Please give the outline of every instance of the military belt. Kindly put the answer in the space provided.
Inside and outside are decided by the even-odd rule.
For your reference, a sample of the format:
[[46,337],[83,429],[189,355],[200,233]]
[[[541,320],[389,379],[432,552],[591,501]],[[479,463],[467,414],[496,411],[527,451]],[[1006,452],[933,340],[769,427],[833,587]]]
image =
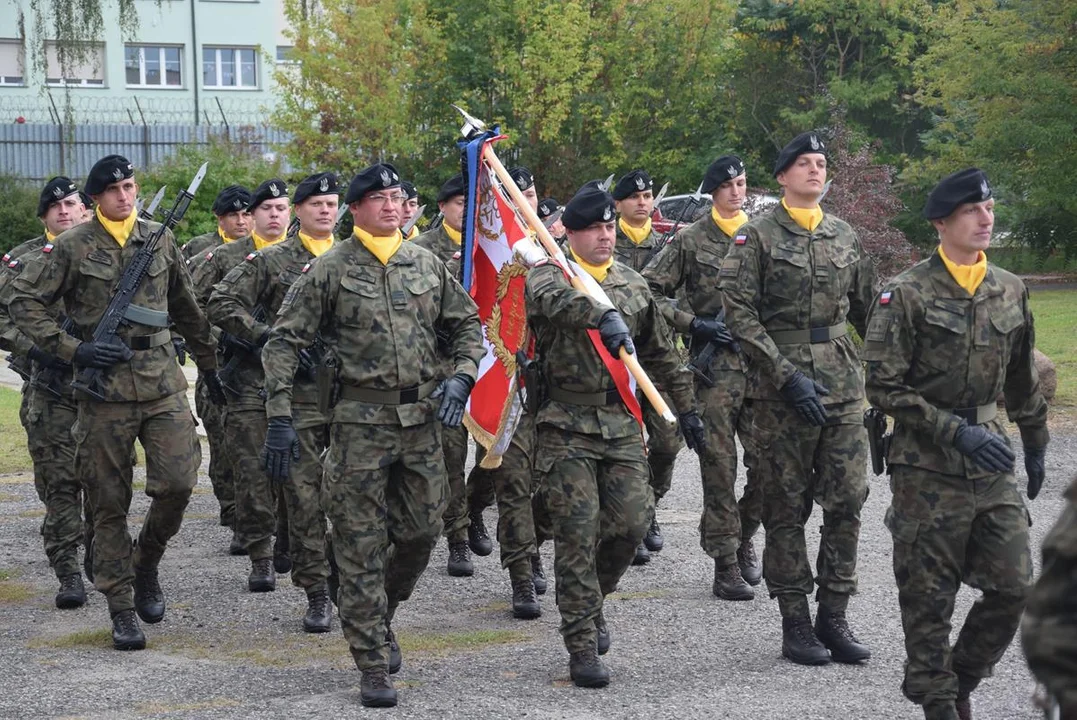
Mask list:
[[806,343],[822,343],[837,339],[847,334],[847,327],[844,322],[827,327],[820,327],[801,330],[778,331],[768,332],[771,338],[775,344],[782,345]]
[[147,350],[167,344],[171,338],[171,332],[168,330],[163,330],[149,335],[135,336],[130,338],[127,343],[131,350]]
[[153,327],[169,327],[171,323],[168,312],[163,311],[159,311],[133,304],[130,304],[125,311],[124,318],[133,322]]
[[381,390],[345,384],[341,384],[340,399],[376,404],[391,405],[403,405],[415,403],[430,396],[439,384],[436,380],[431,380],[420,385],[399,390]]
[[990,403],[978,407],[951,409],[949,412],[971,424],[978,425],[987,423],[995,419],[998,413],[996,403]]
[[584,406],[602,406],[615,405],[622,402],[619,392],[616,388],[601,392],[587,393],[571,391],[550,385],[547,389],[548,398],[553,401]]

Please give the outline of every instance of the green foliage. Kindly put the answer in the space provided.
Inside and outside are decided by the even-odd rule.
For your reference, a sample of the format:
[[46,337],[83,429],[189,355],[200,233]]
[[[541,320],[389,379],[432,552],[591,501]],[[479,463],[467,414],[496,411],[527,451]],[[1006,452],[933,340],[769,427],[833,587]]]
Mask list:
[[0,253],[6,252],[15,246],[42,233],[43,225],[36,215],[40,188],[15,177],[6,174],[0,176],[0,227],[4,228],[4,232],[0,238]]

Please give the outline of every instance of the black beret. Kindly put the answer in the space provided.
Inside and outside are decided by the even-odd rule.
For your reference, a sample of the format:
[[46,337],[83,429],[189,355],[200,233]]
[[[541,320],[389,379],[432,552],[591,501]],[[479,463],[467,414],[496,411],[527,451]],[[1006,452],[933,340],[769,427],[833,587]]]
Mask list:
[[401,180],[400,185],[406,196],[406,199],[417,199],[418,195],[415,185],[409,181]]
[[618,201],[623,200],[638,192],[642,192],[649,189],[653,189],[653,181],[645,170],[635,170],[625,175],[619,179],[613,189],[612,194],[613,199]]
[[727,155],[719,158],[710,164],[707,169],[701,187],[700,192],[708,194],[712,193],[725,182],[740,176],[746,172],[744,162],[738,157],[734,155]]
[[582,230],[597,222],[609,222],[613,220],[615,215],[614,201],[610,194],[597,187],[588,184],[583,187],[567,204],[562,215],[562,222],[567,229],[576,230]]
[[386,163],[375,163],[359,172],[351,181],[345,199],[346,205],[359,201],[369,192],[401,186],[401,180],[399,174],[393,165]]
[[518,188],[522,191],[534,185],[534,176],[528,168],[521,166],[517,166],[507,170]]
[[58,176],[49,180],[41,191],[37,211],[37,215],[39,218],[45,215],[51,205],[73,194],[79,193],[78,188],[72,180],[63,176]]
[[293,195],[292,202],[297,205],[310,197],[325,195],[339,195],[339,187],[337,177],[333,172],[314,173],[305,178],[297,185]]
[[554,214],[560,207],[558,201],[552,197],[548,197],[541,200],[538,204],[537,213],[541,220],[545,220]]
[[211,209],[214,214],[218,216],[222,216],[229,213],[246,210],[251,201],[251,194],[248,189],[240,185],[230,185],[221,190],[214,201]]
[[133,177],[133,167],[129,160],[119,155],[108,155],[97,161],[91,169],[84,187],[86,193],[92,196],[102,193],[109,185]]
[[462,174],[454,176],[444,183],[440,189],[437,196],[436,201],[440,203],[444,202],[456,196],[465,194],[464,180]]
[[826,155],[826,146],[818,133],[811,131],[800,134],[796,137],[781,150],[776,161],[773,174],[775,177],[789,166],[801,155],[815,153]]
[[923,211],[924,217],[930,220],[945,218],[955,211],[960,204],[982,202],[992,197],[992,191],[985,173],[977,168],[969,168],[952,174],[942,179],[930,193]]
[[248,211],[252,211],[265,201],[283,198],[287,199],[288,190],[287,185],[284,181],[278,178],[274,178],[263,182],[256,189],[250,199],[248,207]]
[[92,209],[93,205],[91,198],[83,191],[78,192],[83,205],[88,209]]

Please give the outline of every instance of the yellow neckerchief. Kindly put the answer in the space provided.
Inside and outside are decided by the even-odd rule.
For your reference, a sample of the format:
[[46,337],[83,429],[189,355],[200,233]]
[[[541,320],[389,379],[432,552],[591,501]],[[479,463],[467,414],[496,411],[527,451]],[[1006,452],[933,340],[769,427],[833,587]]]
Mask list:
[[420,233],[417,226],[412,226],[406,239],[410,241],[417,237]]
[[711,213],[711,217],[720,230],[728,237],[732,237],[737,230],[748,221],[748,217],[742,209],[732,218],[724,218],[718,213],[717,209],[712,206]]
[[298,236],[305,249],[316,257],[319,257],[333,246],[334,238],[331,233],[327,239],[315,239],[299,230]]
[[398,228],[392,235],[376,237],[358,227],[353,227],[353,234],[365,248],[369,250],[383,265],[387,265],[392,256],[398,251],[403,242],[403,237]]
[[48,243],[52,243],[56,237],[57,236],[46,229],[45,234],[46,239]]
[[819,204],[810,209],[800,208],[790,208],[783,197],[781,203],[795,223],[805,229],[811,232],[819,225],[823,218],[824,214]]
[[986,276],[987,268],[987,261],[986,254],[980,250],[976,263],[972,265],[958,265],[948,258],[940,244],[938,248],[938,253],[947,269],[956,282],[972,296]]
[[222,240],[224,244],[227,244],[233,242],[237,239],[229,236],[225,233],[222,227],[218,224],[218,235]]
[[266,247],[277,244],[284,239],[285,235],[282,235],[279,239],[271,241],[264,238],[252,230],[251,237],[254,243],[256,251],[260,251]]
[[117,221],[110,220],[103,215],[99,205],[95,210],[97,218],[106,231],[110,234],[121,247],[123,248],[132,231],[137,218],[137,214],[133,209],[129,216],[125,220]]
[[460,246],[462,243],[462,233],[454,229],[445,222],[443,221],[442,225],[444,230],[450,239],[455,245]]
[[600,283],[606,279],[608,272],[614,261],[612,256],[604,263],[600,265],[593,265],[585,261],[572,252],[572,257],[574,261],[597,281]]
[[618,226],[624,234],[633,244],[638,245],[644,241],[650,234],[652,230],[652,219],[648,218],[642,228],[636,228],[629,225],[625,222],[623,218],[618,218]]

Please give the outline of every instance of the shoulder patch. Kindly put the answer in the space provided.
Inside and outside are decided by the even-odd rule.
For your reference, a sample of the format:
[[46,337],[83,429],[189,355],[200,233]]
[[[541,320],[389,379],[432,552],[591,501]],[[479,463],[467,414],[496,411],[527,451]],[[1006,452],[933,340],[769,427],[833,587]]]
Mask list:
[[301,270],[301,273],[307,273],[312,266],[312,263],[308,262],[309,263],[305,263]]
[[55,245],[51,242],[44,245],[42,249],[43,253],[47,254],[51,253]]
[[258,257],[259,253],[258,251],[255,251],[250,253],[246,256],[245,261],[250,261]]
[[457,251],[453,254],[452,258],[453,260],[457,260],[461,258],[461,251]]
[[879,299],[879,304],[884,306],[889,304],[891,300],[892,294],[889,290],[880,294]]
[[212,258],[214,254],[211,250],[211,252],[209,252],[205,255],[204,259],[208,261],[208,260],[212,259]]
[[746,234],[737,234],[734,239],[734,244],[739,246],[746,244],[746,240],[747,238]]
[[10,254],[6,253],[5,253],[0,261],[0,262],[7,263],[10,259]]
[[[12,260],[8,263],[8,267],[11,269],[15,269],[19,266],[20,262],[18,259],[14,259],[16,260]],[[7,257],[6,255],[5,258]]]

